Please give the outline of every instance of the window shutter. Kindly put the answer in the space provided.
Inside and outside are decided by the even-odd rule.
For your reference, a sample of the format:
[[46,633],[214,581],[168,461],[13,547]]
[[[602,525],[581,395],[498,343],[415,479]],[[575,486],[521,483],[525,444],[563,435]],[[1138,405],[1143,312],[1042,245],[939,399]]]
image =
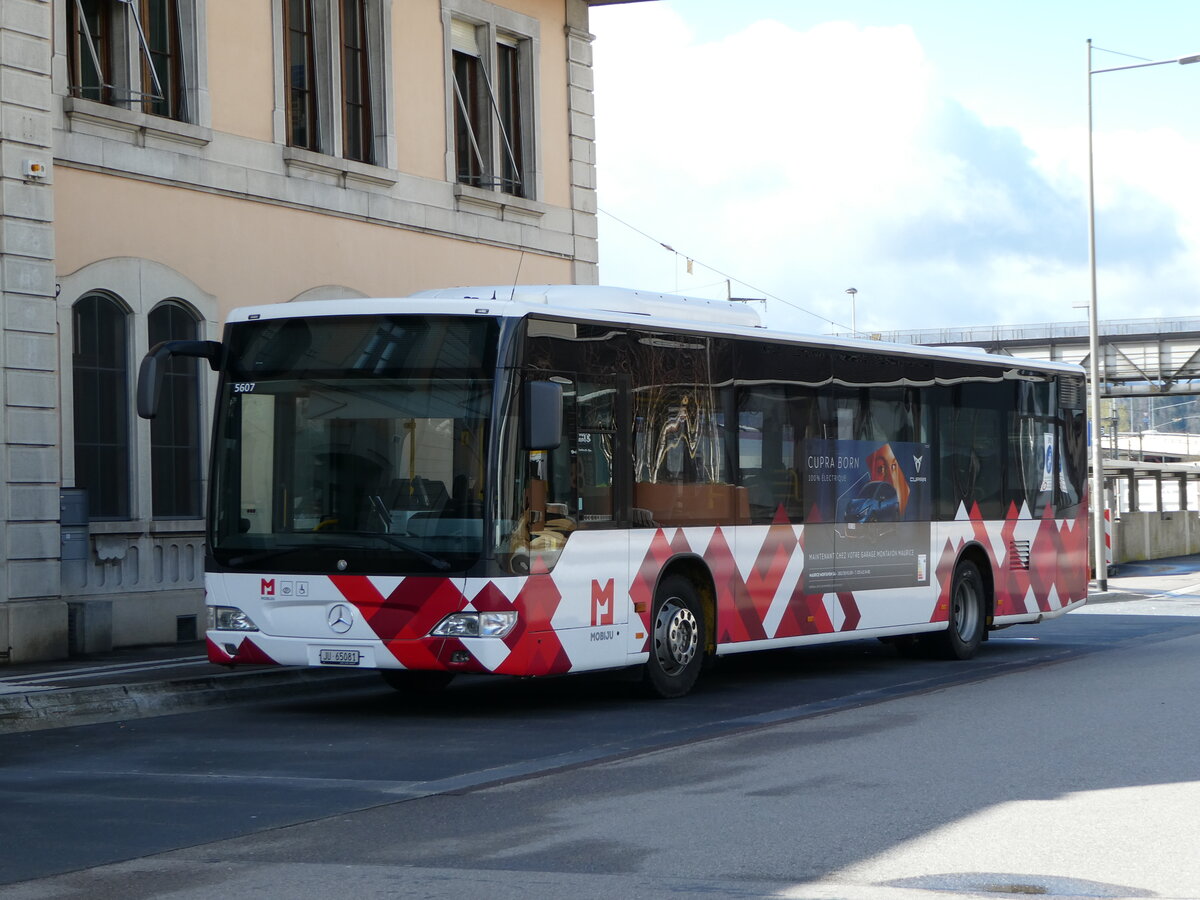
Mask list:
[[453,51],[477,57],[481,56],[478,44],[477,33],[477,26],[473,23],[457,19],[451,19],[451,43]]

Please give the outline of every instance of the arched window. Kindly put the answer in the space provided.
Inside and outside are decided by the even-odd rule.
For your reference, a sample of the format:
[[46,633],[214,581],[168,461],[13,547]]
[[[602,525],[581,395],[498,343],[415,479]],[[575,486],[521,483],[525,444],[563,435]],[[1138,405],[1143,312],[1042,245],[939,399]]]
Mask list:
[[[199,396],[200,382],[198,359],[174,356],[166,366],[158,414],[150,423],[152,514],[155,518],[195,518],[202,516],[201,477],[201,429]],[[190,310],[178,302],[167,301],[154,308],[148,315],[148,343],[150,348],[163,341],[198,339],[199,323]]]
[[130,517],[130,429],[129,424],[128,313],[118,301],[105,293],[88,293],[73,306],[73,354],[75,477],[76,486],[88,490],[90,517],[94,519],[126,519]]

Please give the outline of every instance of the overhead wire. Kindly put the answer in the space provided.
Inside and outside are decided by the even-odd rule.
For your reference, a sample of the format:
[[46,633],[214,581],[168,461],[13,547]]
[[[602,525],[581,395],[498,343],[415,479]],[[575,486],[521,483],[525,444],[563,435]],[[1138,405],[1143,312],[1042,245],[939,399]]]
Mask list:
[[1112,54],[1123,57],[1145,62],[1153,61],[1148,58],[1105,48],[1099,47],[1093,44],[1091,48],[1095,51],[1099,51]]
[[690,255],[683,254],[672,246],[617,216],[605,209],[597,208],[599,212],[654,243],[676,256],[697,264],[729,281],[736,282],[760,294],[767,299],[774,300],[800,312],[841,329],[849,331],[852,329],[844,323],[839,322],[783,298],[751,283],[721,270]]

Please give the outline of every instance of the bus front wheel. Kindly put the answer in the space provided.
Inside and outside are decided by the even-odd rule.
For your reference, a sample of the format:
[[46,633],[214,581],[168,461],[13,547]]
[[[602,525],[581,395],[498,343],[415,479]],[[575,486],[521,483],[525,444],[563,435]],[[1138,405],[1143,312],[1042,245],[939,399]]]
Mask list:
[[650,654],[644,670],[644,685],[650,695],[662,698],[680,697],[688,693],[694,685],[704,662],[706,639],[700,602],[695,589],[689,580],[679,575],[672,575],[663,580],[656,594],[653,609]]
[[975,564],[964,559],[956,567],[951,589],[948,628],[941,634],[938,648],[946,658],[964,660],[974,656],[983,640],[986,623],[985,600],[986,595],[982,578]]

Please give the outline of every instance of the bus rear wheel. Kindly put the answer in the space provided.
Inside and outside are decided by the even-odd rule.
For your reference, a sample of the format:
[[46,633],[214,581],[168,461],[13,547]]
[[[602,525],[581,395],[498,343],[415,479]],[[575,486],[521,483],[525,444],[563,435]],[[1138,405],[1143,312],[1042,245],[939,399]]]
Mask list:
[[982,578],[975,564],[964,559],[956,567],[951,588],[950,606],[947,629],[939,637],[936,645],[940,655],[949,659],[967,660],[974,656],[983,640],[986,626],[985,591]]
[[676,698],[687,694],[694,685],[704,663],[707,640],[700,603],[695,588],[689,580],[679,575],[665,577],[655,596],[651,626],[650,655],[644,670],[644,687],[651,696],[663,698]]

